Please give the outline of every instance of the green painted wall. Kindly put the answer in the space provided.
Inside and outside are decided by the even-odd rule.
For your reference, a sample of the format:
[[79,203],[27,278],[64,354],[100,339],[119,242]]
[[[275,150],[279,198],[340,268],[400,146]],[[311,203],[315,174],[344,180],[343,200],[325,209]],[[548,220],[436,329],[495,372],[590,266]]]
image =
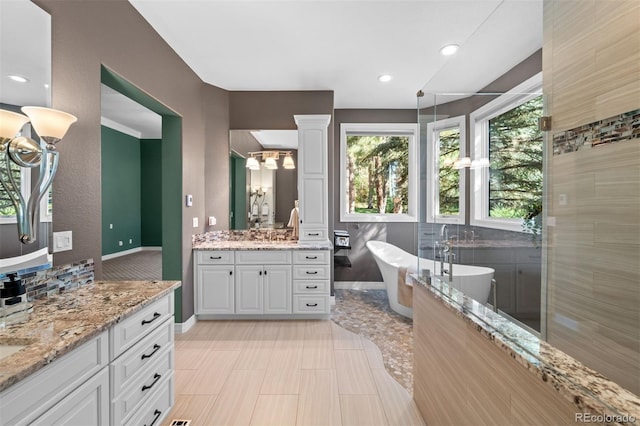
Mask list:
[[157,247],[162,246],[162,149],[161,140],[157,139],[140,139],[141,169],[141,242],[142,246],[153,246]]
[[[136,138],[106,127],[102,126],[101,130],[102,218],[102,254],[105,255],[140,247],[141,243],[141,189],[140,166],[140,141]],[[122,247],[118,244],[122,240]],[[109,228],[112,223],[113,228]]]

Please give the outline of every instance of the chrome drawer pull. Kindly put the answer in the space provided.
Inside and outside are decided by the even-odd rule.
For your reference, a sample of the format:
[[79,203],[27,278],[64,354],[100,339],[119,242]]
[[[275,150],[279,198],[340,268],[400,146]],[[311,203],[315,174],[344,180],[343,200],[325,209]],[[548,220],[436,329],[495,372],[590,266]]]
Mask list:
[[155,349],[149,354],[144,354],[141,356],[141,360],[143,360],[147,358],[151,358],[161,347],[160,345],[156,344],[154,344],[153,348]]
[[318,306],[318,303],[314,303],[314,304],[307,303],[306,306],[309,307],[314,307]]
[[[162,413],[161,411],[156,409],[154,412],[154,416],[155,416],[153,420],[149,425],[149,426],[153,426],[155,423],[159,418]],[[147,426],[146,424],[143,426]]]
[[154,381],[149,385],[144,385],[141,390],[143,392],[147,390],[152,388],[158,381],[161,377],[161,375],[157,373],[155,373],[154,376]]
[[318,256],[305,256],[306,259],[313,260],[318,258]]
[[218,260],[222,259],[222,256],[210,256],[210,259],[213,260]]
[[152,323],[154,321],[162,315],[156,311],[153,315],[153,318],[150,320],[143,320],[141,323],[141,325],[144,325]]
[[306,274],[310,275],[314,275],[318,274],[318,271],[312,271],[314,272],[306,271]]
[[312,285],[307,285],[306,288],[309,289],[316,289],[319,287],[316,285],[310,286]]

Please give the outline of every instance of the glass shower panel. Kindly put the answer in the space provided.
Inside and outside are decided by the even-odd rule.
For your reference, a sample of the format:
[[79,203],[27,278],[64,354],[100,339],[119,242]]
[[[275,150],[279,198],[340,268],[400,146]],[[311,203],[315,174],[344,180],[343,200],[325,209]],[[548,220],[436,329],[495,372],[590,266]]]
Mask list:
[[[422,260],[419,269],[428,269],[434,279],[444,280],[480,302],[496,307],[500,313],[535,331],[540,332],[542,265],[542,196],[544,144],[538,126],[538,117],[542,115],[542,97],[538,88],[534,90],[504,93],[425,93],[418,97],[418,120],[420,127],[420,221],[418,227],[418,254]],[[497,292],[492,290],[492,278]]]

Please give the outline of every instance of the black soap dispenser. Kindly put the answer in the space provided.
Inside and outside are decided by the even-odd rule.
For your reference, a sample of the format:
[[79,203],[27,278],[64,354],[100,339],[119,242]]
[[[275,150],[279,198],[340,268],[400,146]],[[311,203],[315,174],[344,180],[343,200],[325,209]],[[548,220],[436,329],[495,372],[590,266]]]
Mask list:
[[9,280],[3,283],[3,287],[0,291],[0,316],[2,316],[0,323],[7,325],[18,323],[27,320],[29,312],[32,310],[32,304],[27,302],[26,289],[20,279],[16,279],[17,274],[8,274]]

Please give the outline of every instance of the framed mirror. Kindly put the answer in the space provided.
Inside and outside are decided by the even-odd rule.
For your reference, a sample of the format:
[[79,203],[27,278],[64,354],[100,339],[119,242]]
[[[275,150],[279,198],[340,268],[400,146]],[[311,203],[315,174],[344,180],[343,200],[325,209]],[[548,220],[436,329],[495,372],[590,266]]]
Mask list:
[[297,177],[297,158],[298,136],[297,130],[230,130],[230,229],[269,228],[285,228],[289,223],[291,212],[298,198]]

